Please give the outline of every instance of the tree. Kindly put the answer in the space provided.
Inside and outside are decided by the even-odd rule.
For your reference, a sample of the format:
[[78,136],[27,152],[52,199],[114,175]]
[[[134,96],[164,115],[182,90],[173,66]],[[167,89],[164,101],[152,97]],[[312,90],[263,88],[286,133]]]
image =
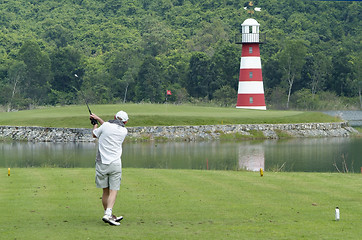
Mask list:
[[313,99],[317,92],[325,89],[327,81],[330,75],[331,67],[331,59],[323,53],[318,52],[314,54],[309,54],[306,63],[303,68],[302,79],[307,84],[300,84],[300,89],[306,88],[310,88]]
[[355,60],[351,63],[353,63],[354,80],[358,94],[360,105],[361,110],[362,108],[362,93],[361,95],[362,89],[362,58],[360,57],[362,53],[362,52],[360,52],[352,59]]
[[157,56],[159,54],[166,52],[169,48],[171,44],[173,37],[172,31],[162,22],[155,18],[149,17],[144,18],[144,23],[142,32],[143,46],[145,53],[153,56]]
[[54,25],[50,25],[46,30],[44,36],[45,39],[49,41],[53,41],[57,47],[66,47],[71,38],[71,34],[68,29],[64,28],[62,25],[58,24]]
[[238,86],[238,78],[240,70],[240,49],[236,46],[238,45],[226,42],[221,42],[216,49],[215,53],[211,60],[215,66],[214,71],[215,75],[213,81],[214,83],[210,90],[213,92],[218,89],[222,88],[224,86],[229,86],[236,90]]
[[110,75],[105,63],[104,56],[102,53],[96,53],[92,58],[88,58],[85,68],[85,72],[82,78],[82,88],[85,95],[90,103],[97,103],[99,104],[104,103],[108,103],[112,100],[111,89],[112,88],[107,82],[108,79],[110,79]]
[[187,81],[186,88],[189,94],[193,97],[199,98],[202,97],[210,97],[210,91],[209,87],[211,80],[211,60],[205,53],[199,52],[195,52],[192,56],[190,60],[190,70],[189,75]]
[[124,103],[126,103],[128,90],[129,86],[135,82],[135,78],[136,74],[135,68],[131,68],[125,73],[120,81],[121,88],[125,89],[124,90],[123,104]]
[[315,97],[315,94],[312,93],[310,89],[302,89],[293,93],[292,97],[290,98],[294,99],[294,107],[298,109],[307,110],[316,110],[316,109],[318,106],[318,97],[319,96]]
[[270,89],[277,88],[283,85],[282,82],[282,70],[280,66],[279,52],[269,58],[265,61],[262,62],[263,72],[263,81],[265,85],[265,89]]
[[34,41],[26,41],[19,51],[19,59],[25,62],[26,68],[23,85],[22,86],[22,91],[25,97],[32,99],[33,103],[42,104],[46,103],[47,99],[47,95],[49,91],[49,82],[51,78],[50,61],[49,56],[45,53],[42,52],[38,44]]
[[178,84],[181,86],[185,87],[186,85],[186,80],[188,75],[189,69],[189,63],[191,54],[188,53],[184,51],[176,50],[171,50],[166,54],[157,56],[158,61],[159,60],[161,68],[162,68],[163,76],[164,74],[165,85]]
[[[51,100],[50,104],[55,104],[59,103],[64,104],[73,104],[77,102],[76,95],[80,88],[82,84],[81,80],[84,73],[84,68],[82,58],[82,56],[78,50],[70,46],[63,48],[58,48],[54,49],[50,56],[51,62],[51,68],[53,75],[51,82],[51,93],[49,97]],[[75,76],[76,73],[78,77]]]
[[[99,0],[45,1],[30,1],[2,1],[0,5],[0,60],[1,104],[7,105],[9,97],[5,98],[7,92],[12,93],[15,78],[10,78],[8,74],[14,60],[22,60],[18,53],[21,48],[30,48],[23,44],[29,39],[38,44],[38,49],[27,55],[28,60],[24,61],[26,69],[22,83],[17,85],[13,101],[14,106],[28,104],[73,103],[75,93],[65,89],[74,85],[60,69],[65,69],[71,60],[65,55],[56,57],[59,68],[47,71],[42,59],[47,55],[57,54],[70,46],[80,52],[85,71],[80,76],[82,87],[92,102],[136,101],[136,85],[140,86],[138,82],[139,67],[144,61],[144,55],[152,55],[159,62],[161,85],[169,87],[178,84],[192,92],[193,97],[207,97],[213,101],[215,91],[228,84],[237,90],[237,81],[231,80],[238,76],[240,47],[233,43],[235,34],[241,30],[240,25],[247,16],[247,12],[243,10],[244,4],[250,1],[176,0]],[[279,98],[280,92],[285,91],[285,103],[288,95],[305,88],[312,89],[313,96],[321,95],[323,91],[331,91],[344,98],[353,98],[358,96],[358,81],[356,80],[355,59],[360,51],[361,30],[360,17],[362,5],[355,1],[324,1],[271,0],[267,1],[254,1],[255,6],[263,8],[255,16],[260,24],[261,33],[267,33],[267,44],[260,45],[265,90]],[[280,58],[286,47],[284,42],[287,37],[304,40],[308,45],[308,60],[304,66],[301,77],[296,77],[289,92],[289,83]],[[190,65],[190,57],[201,51],[208,57],[206,67]],[[192,87],[188,86],[191,78],[201,80],[197,95]],[[116,58],[117,52],[129,54],[129,58]],[[196,75],[196,68],[203,68],[206,72],[199,71]],[[180,96],[187,96],[182,89]],[[40,76],[44,72],[49,76]],[[53,85],[51,90],[48,81]],[[145,98],[138,95],[139,100]],[[36,70],[41,66],[43,70]],[[53,76],[59,80],[53,80]]]
[[135,92],[136,96],[136,100],[141,101],[149,101],[155,103],[163,101],[164,93],[164,88],[161,83],[163,82],[161,78],[159,62],[155,58],[151,56],[146,56],[143,63],[140,68],[136,81],[136,88]]
[[8,102],[8,106],[7,111],[9,112],[12,108],[13,98],[14,100],[15,95],[18,91],[19,85],[23,82],[25,78],[26,66],[24,63],[24,62],[15,61],[10,67],[8,75],[9,75],[10,83],[12,88],[11,91],[11,96]]
[[228,106],[235,105],[237,100],[237,91],[233,88],[228,85],[224,85],[226,86],[223,86],[219,89],[215,91],[213,95],[215,100],[222,106]]
[[156,1],[152,1],[150,5],[150,9],[151,9],[156,12],[158,12],[162,15],[166,14],[164,13],[166,12],[173,7],[171,0],[158,0]]
[[216,43],[220,41],[224,41],[229,39],[229,37],[226,30],[228,30],[226,26],[218,19],[214,19],[212,23],[206,22],[200,23],[200,27],[196,28],[196,34],[192,38],[192,39],[188,41],[189,48],[194,51],[205,52],[209,57],[213,56],[215,49]]
[[299,80],[301,75],[301,71],[305,62],[305,57],[307,52],[307,48],[302,40],[288,40],[284,48],[280,53],[280,65],[282,69],[283,74],[282,78],[286,81],[288,85],[288,89],[287,108],[289,108],[290,96],[292,92],[292,88],[294,83]]
[[117,51],[108,59],[106,63],[110,78],[109,80],[109,84],[112,90],[111,93],[114,98],[124,99],[122,100],[126,103],[128,90],[130,85],[134,84],[140,67],[141,61],[140,59],[142,58],[139,52],[135,50],[125,50],[121,51]]
[[329,81],[328,85],[330,89],[334,91],[340,96],[346,96],[350,97],[355,96],[356,92],[355,91],[356,88],[353,84],[353,61],[352,57],[347,49],[341,48],[336,52],[332,58],[332,69],[331,73],[332,77],[331,81]]
[[283,103],[286,101],[287,97],[285,94],[286,90],[283,88],[279,86],[278,87],[270,88],[266,89],[265,93],[266,101],[271,108],[274,109],[285,109],[286,107],[287,106]]
[[330,58],[329,58],[322,53],[318,53],[320,54],[316,54],[315,59],[313,66],[312,77],[312,87],[311,85],[312,94],[314,95],[316,94],[318,90],[323,90],[323,89],[328,78],[329,72],[330,72],[331,64]]
[[78,78],[76,78],[74,74],[83,75],[84,70],[82,64],[82,57],[79,51],[72,47],[66,47],[64,48],[59,48],[54,50],[50,56],[51,62],[51,68],[53,75],[53,79],[51,82],[51,88],[56,90],[65,92],[74,91],[74,88],[80,88],[81,84]]

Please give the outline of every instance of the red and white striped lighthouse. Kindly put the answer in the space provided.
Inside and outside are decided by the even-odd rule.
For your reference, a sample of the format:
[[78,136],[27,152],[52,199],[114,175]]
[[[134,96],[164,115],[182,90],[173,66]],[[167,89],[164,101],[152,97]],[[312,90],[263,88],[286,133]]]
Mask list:
[[242,38],[240,43],[242,44],[242,49],[239,80],[238,93],[236,108],[267,110],[266,109],[264,91],[261,65],[259,44],[264,42],[260,40],[266,36],[259,33],[259,23],[255,19],[249,18],[244,21],[242,25]]

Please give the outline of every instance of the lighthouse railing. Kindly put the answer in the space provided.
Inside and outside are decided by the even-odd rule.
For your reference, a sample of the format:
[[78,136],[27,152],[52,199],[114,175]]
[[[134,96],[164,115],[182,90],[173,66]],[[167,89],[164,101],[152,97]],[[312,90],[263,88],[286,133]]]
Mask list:
[[266,34],[264,33],[238,33],[235,37],[235,42],[236,44],[249,43],[265,43],[266,41]]

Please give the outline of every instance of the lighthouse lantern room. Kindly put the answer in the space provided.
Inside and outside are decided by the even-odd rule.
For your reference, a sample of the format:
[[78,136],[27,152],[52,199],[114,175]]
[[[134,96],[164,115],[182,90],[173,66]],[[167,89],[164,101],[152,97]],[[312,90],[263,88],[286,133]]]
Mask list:
[[260,51],[259,44],[264,42],[265,35],[259,34],[259,28],[260,24],[254,19],[250,18],[244,21],[242,25],[242,29],[241,42],[236,42],[242,44],[242,49],[240,65],[240,69],[238,90],[237,103],[236,108],[255,109],[266,110],[263,82],[261,62],[260,57]]

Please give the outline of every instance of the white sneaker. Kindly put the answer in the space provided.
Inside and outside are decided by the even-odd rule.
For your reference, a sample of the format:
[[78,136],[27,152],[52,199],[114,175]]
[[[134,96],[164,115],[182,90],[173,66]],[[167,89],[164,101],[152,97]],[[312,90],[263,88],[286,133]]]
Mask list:
[[[121,224],[115,220],[117,220],[114,216],[104,215],[102,219],[105,223],[107,223],[111,225],[119,226]],[[123,217],[122,218],[123,220]]]
[[116,217],[115,215],[112,215],[113,219],[114,218],[116,222],[120,222],[123,218],[123,216]]

